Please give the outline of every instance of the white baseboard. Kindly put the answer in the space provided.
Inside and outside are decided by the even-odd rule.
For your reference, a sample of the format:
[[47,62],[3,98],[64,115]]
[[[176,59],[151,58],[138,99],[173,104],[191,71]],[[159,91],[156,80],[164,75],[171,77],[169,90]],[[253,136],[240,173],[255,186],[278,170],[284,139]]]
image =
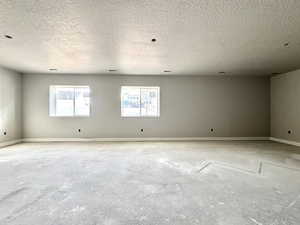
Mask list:
[[281,139],[272,137],[270,137],[270,140],[273,141],[286,144],[292,145],[300,147],[300,142],[290,141],[285,139]]
[[269,137],[188,137],[168,138],[169,137],[163,138],[158,137],[148,138],[144,138],[140,137],[142,138],[25,138],[21,141],[26,142],[136,142],[157,141],[252,141],[256,141],[269,140]]
[[13,140],[12,141],[0,142],[0,148],[16,144],[23,142],[136,142],[157,141],[263,141],[270,140],[276,142],[292,145],[300,147],[300,142],[291,141],[272,137],[181,137],[177,138],[28,138]]
[[0,143],[0,148],[1,148],[12,145],[19,143],[23,142],[22,141],[22,139],[18,139],[16,140],[1,142]]

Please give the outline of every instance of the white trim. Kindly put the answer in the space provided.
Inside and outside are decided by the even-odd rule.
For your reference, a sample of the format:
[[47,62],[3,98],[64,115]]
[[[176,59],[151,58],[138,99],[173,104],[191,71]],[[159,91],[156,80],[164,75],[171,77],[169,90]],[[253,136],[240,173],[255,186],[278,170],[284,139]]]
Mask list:
[[285,140],[287,139],[281,139],[273,137],[270,137],[270,140],[276,142],[287,144],[296,146],[300,147],[300,142]]
[[168,138],[158,138],[152,138],[27,138],[14,140],[10,141],[0,142],[0,148],[16,144],[23,142],[135,142],[158,141],[263,141],[270,140],[276,142],[292,145],[300,147],[300,142],[291,141],[272,137],[190,137]]
[[248,141],[260,141],[269,140],[269,137],[187,137],[171,138],[165,137],[167,138],[161,138],[155,137],[153,138],[25,138],[21,141],[26,142],[135,142],[156,141]]
[[1,148],[12,145],[19,143],[20,143],[24,140],[20,139],[15,140],[2,142],[0,142],[0,148]]

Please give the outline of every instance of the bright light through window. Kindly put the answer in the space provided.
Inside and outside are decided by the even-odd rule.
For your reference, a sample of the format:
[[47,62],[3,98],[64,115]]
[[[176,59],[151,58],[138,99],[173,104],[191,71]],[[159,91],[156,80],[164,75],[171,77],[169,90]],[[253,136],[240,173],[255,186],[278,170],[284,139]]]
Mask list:
[[159,102],[160,98],[159,87],[147,87],[127,86],[123,86],[121,90],[121,116],[124,117],[160,117],[160,104]]
[[64,117],[83,116],[90,116],[90,88],[87,86],[50,86],[49,103],[49,110],[50,116]]

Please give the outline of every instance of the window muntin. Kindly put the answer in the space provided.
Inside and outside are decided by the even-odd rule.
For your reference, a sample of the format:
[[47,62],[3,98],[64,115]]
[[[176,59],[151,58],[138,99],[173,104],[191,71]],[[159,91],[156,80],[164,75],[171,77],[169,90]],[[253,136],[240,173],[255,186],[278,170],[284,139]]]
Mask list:
[[160,117],[160,104],[159,106],[160,98],[160,92],[159,94],[160,88],[158,87],[148,87],[128,86],[123,86],[121,89],[121,117]]
[[90,88],[87,86],[50,86],[49,103],[49,112],[50,116],[57,117],[65,117],[86,116],[90,116]]

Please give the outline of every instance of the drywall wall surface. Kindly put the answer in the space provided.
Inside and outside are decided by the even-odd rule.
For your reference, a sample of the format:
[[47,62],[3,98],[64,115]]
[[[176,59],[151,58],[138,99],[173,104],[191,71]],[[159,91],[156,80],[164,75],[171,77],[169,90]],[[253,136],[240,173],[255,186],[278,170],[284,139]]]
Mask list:
[[22,135],[21,133],[22,129],[21,116],[21,75],[15,72],[0,67],[0,142],[5,142],[20,139]]
[[[269,77],[251,77],[219,76],[215,77],[203,76],[120,76],[116,75],[104,76],[97,75],[27,74],[23,77],[23,134],[25,138],[123,138],[156,137],[246,137],[269,136],[270,98]],[[49,85],[89,85],[91,89],[91,114],[89,118],[61,118],[49,117]],[[160,104],[160,118],[122,118],[120,114],[120,91],[122,85],[159,86],[161,95]],[[78,129],[82,129],[79,134]],[[144,132],[139,131],[143,128]],[[212,127],[214,131],[210,132]]]
[[295,71],[273,77],[271,79],[271,136],[277,138],[292,141],[300,142],[300,69]]

